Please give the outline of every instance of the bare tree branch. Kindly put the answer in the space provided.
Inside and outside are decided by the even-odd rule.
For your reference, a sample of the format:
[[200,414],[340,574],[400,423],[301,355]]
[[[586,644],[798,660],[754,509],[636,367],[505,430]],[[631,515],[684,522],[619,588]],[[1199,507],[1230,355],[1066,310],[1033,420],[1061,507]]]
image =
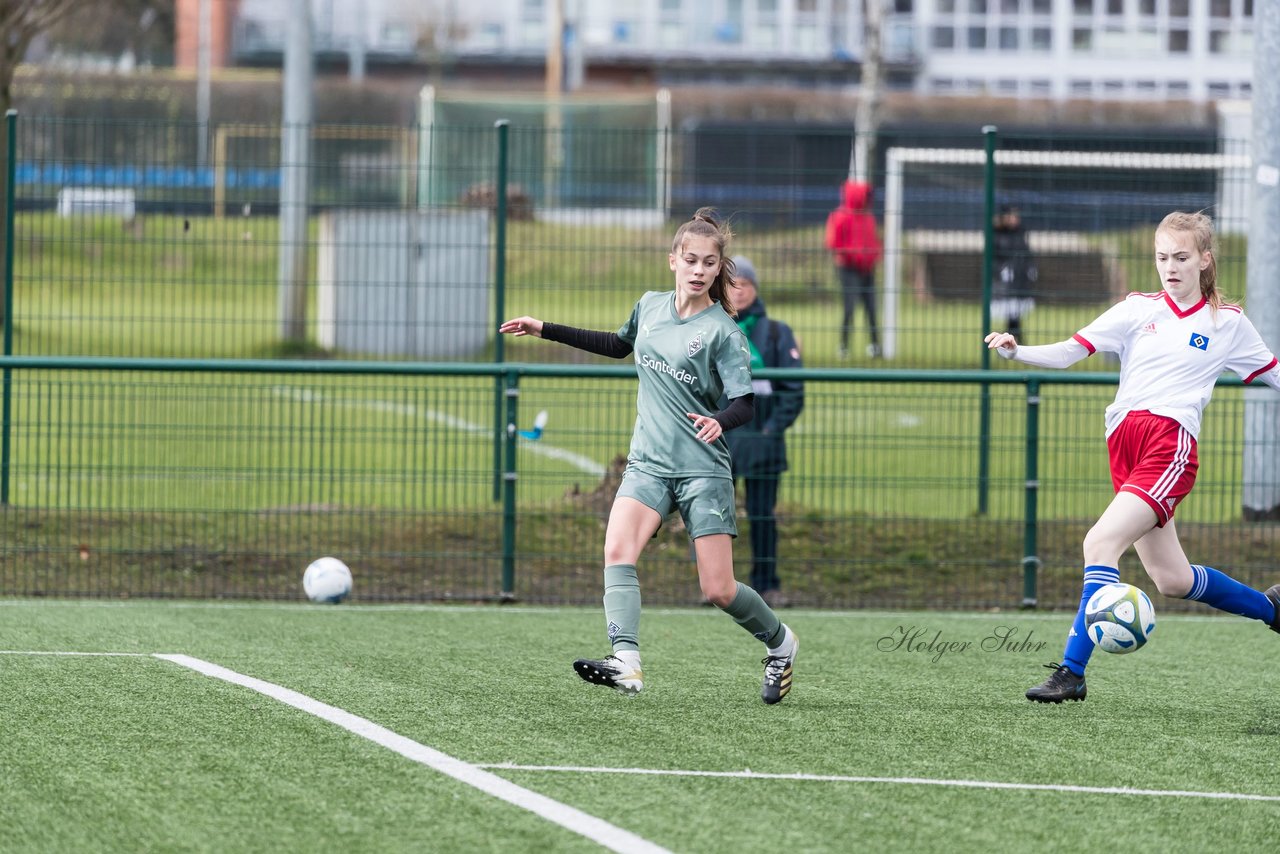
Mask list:
[[[82,10],[86,4],[85,0],[0,0],[0,80],[0,113],[7,112],[12,105],[12,81],[17,67],[23,59],[34,38],[49,29],[79,6]],[[108,0],[89,0],[90,5],[97,5]]]

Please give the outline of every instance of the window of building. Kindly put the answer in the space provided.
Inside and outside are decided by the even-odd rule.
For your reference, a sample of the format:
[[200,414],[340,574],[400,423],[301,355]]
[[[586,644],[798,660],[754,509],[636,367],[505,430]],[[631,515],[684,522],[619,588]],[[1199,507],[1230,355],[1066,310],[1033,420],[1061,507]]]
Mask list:
[[1000,10],[1002,14],[1012,16],[1018,14],[1021,4],[1020,0],[1000,0]]
[[953,27],[939,26],[934,26],[931,32],[931,47],[938,50],[954,50],[955,46],[955,31]]
[[745,42],[751,48],[763,50],[775,50],[780,47],[780,32],[776,24],[770,24],[759,21],[756,26],[752,28]]
[[793,28],[793,48],[800,52],[811,55],[825,51],[827,46],[822,39],[819,27],[816,22],[797,20]]
[[1051,81],[1047,79],[1031,79],[1029,87],[1030,93],[1036,97],[1044,97],[1050,95],[1052,90]]
[[1033,13],[1039,15],[1048,15],[1052,13],[1052,0],[1031,0],[1031,8]]
[[715,24],[713,30],[715,41],[724,44],[738,44],[742,42],[744,12],[743,7],[743,0],[727,0],[725,7],[725,15],[723,19]]
[[1229,82],[1221,81],[1210,81],[1207,87],[1209,96],[1216,99],[1229,98],[1232,92],[1232,87]]
[[1180,54],[1187,53],[1189,49],[1189,32],[1185,29],[1171,29],[1168,34],[1168,53]]
[[1126,56],[1131,54],[1132,50],[1131,36],[1126,30],[1118,26],[1108,26],[1096,33],[1095,47],[1098,53],[1109,56]]
[[1227,19],[1231,18],[1231,12],[1232,0],[1210,0],[1209,7],[1209,14],[1211,18]]
[[1004,95],[1013,95],[1017,93],[1018,89],[1018,81],[1014,79],[1002,78],[995,81],[994,87],[997,92]]
[[999,49],[1002,51],[1015,51],[1018,49],[1019,37],[1018,29],[1009,26],[999,28]]
[[954,81],[949,78],[934,78],[931,83],[931,87],[934,92],[946,94],[954,91]]
[[537,18],[523,17],[520,22],[518,39],[523,47],[545,47],[546,39],[543,19],[540,14]]
[[1168,6],[1169,10],[1168,14],[1171,19],[1179,18],[1184,19],[1189,17],[1190,13],[1190,0],[1168,0]]
[[479,26],[468,41],[469,45],[482,49],[499,49],[503,42],[504,26],[501,22],[487,21]]
[[987,0],[967,0],[967,8],[971,15],[985,15],[988,11],[988,4]]
[[1138,28],[1130,37],[1130,47],[1129,52],[1134,56],[1161,56],[1163,52],[1163,43],[1155,24],[1139,24]]
[[1156,15],[1156,0],[1138,0],[1138,12],[1140,16],[1153,17]]
[[1072,6],[1074,13],[1078,16],[1091,16],[1093,13],[1093,0],[1072,0]]
[[956,10],[956,0],[937,0],[936,5],[937,12],[941,14],[954,14]]
[[1168,81],[1166,85],[1167,97],[1174,99],[1184,99],[1189,97],[1189,84],[1185,81],[1179,80],[1177,81]]
[[623,45],[634,44],[639,30],[639,26],[637,22],[624,19],[615,19],[612,25],[612,40],[614,44]]
[[1077,28],[1072,30],[1072,47],[1075,52],[1088,52],[1092,50],[1093,30],[1086,28]]
[[1031,50],[1038,52],[1049,52],[1052,48],[1052,30],[1048,27],[1033,27],[1030,32],[1030,40]]
[[1102,90],[1105,96],[1112,97],[1116,97],[1123,94],[1125,86],[1123,81],[1119,80],[1105,80],[1102,84]]
[[399,21],[390,21],[383,24],[380,36],[380,46],[386,49],[399,50],[405,50],[411,48],[414,43],[413,29],[409,24]]
[[978,27],[968,27],[966,34],[966,45],[969,50],[984,50],[987,45],[987,31],[985,27],[976,26]]
[[893,12],[897,14],[911,14],[914,10],[914,0],[894,0],[893,5]]
[[896,59],[913,59],[916,54],[916,42],[917,34],[915,26],[908,20],[890,21],[883,34],[882,47],[884,57],[891,60]]
[[658,25],[658,43],[661,48],[672,49],[680,47],[684,44],[683,35],[682,8],[681,0],[661,0]]
[[1125,0],[1106,0],[1106,11],[1109,16],[1124,16],[1124,4]]
[[1093,87],[1093,83],[1089,80],[1074,79],[1070,81],[1069,88],[1071,95],[1086,98],[1092,95]]

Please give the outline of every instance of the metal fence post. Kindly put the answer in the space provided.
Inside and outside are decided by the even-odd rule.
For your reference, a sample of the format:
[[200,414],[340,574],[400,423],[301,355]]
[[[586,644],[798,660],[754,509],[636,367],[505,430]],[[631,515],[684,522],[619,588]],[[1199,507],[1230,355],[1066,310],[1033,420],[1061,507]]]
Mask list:
[[1025,479],[1024,496],[1024,556],[1022,560],[1024,588],[1022,608],[1035,608],[1038,600],[1037,592],[1038,572],[1041,562],[1038,556],[1037,530],[1038,474],[1038,422],[1040,399],[1038,379],[1032,378],[1027,381],[1026,395]]
[[[980,335],[984,336],[990,331],[991,321],[990,305],[993,256],[995,183],[995,157],[997,127],[989,125],[982,128],[985,140],[984,223],[984,247],[982,265],[982,329]],[[990,437],[991,408],[989,384],[983,383],[980,389],[980,417],[978,473],[978,515],[987,515],[989,499]],[[991,351],[984,345],[981,350],[981,362],[983,371],[990,369]]]
[[[497,133],[498,149],[497,169],[494,182],[495,192],[495,321],[493,327],[495,336],[494,359],[498,364],[504,362],[504,337],[496,330],[504,319],[505,305],[505,275],[509,138],[509,120],[501,119],[494,124]],[[495,380],[494,480],[493,489],[493,501],[499,501],[502,496],[502,464],[503,442],[502,430],[503,414],[501,402],[503,393],[502,377],[498,376]]]
[[504,439],[505,453],[505,464],[503,473],[502,580],[501,600],[510,601],[515,600],[514,585],[517,519],[516,490],[518,476],[517,467],[517,445],[519,385],[519,372],[513,369],[505,371],[506,422]]
[[[6,168],[5,219],[3,351],[5,356],[13,355],[13,344],[14,234],[16,163],[16,134],[17,112],[11,109],[6,114]],[[2,409],[0,429],[0,505],[9,505],[11,453],[12,369],[6,366],[3,371]]]

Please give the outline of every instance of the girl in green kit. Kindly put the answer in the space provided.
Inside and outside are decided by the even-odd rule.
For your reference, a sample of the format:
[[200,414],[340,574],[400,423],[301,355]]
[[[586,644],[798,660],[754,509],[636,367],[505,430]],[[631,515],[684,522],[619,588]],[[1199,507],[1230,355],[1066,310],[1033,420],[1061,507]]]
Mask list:
[[[581,679],[634,695],[644,687],[638,637],[641,600],[636,565],[642,551],[669,513],[678,509],[693,540],[702,595],[767,646],[762,696],[765,703],[777,703],[789,692],[798,643],[795,635],[752,588],[734,580],[731,541],[737,535],[733,481],[724,431],[751,422],[753,411],[749,345],[733,318],[728,292],[735,271],[725,252],[731,234],[710,208],[701,208],[676,231],[668,261],[675,280],[675,291],[647,292],[637,301],[629,319],[615,332],[592,331],[555,324],[524,316],[505,321],[500,333],[535,336],[614,358],[634,357],[638,375],[637,415],[626,469],[610,512],[604,547],[604,609],[612,653],[601,660],[581,659],[573,663]],[[715,406],[724,394],[730,404],[719,412]]]

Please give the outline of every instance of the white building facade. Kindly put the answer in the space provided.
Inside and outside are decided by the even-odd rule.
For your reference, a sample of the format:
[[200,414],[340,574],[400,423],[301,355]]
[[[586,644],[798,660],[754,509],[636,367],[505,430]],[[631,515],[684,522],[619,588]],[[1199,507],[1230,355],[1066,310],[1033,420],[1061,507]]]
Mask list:
[[[594,65],[624,63],[647,70],[658,84],[704,81],[749,84],[763,82],[758,69],[785,68],[794,83],[805,85],[805,65],[836,71],[815,80],[817,85],[856,86],[864,42],[863,0],[311,0],[317,48],[405,62],[426,53],[495,63],[535,60],[546,56],[557,9],[564,19],[564,55],[590,81]],[[987,95],[1064,100],[1185,100],[1200,102],[1251,96],[1254,0],[882,0],[882,52],[890,86],[926,94]],[[288,4],[273,0],[242,0],[233,40],[238,54],[272,52],[283,45]],[[717,65],[740,63],[726,75]],[[746,74],[741,64],[750,62],[756,73]]]

